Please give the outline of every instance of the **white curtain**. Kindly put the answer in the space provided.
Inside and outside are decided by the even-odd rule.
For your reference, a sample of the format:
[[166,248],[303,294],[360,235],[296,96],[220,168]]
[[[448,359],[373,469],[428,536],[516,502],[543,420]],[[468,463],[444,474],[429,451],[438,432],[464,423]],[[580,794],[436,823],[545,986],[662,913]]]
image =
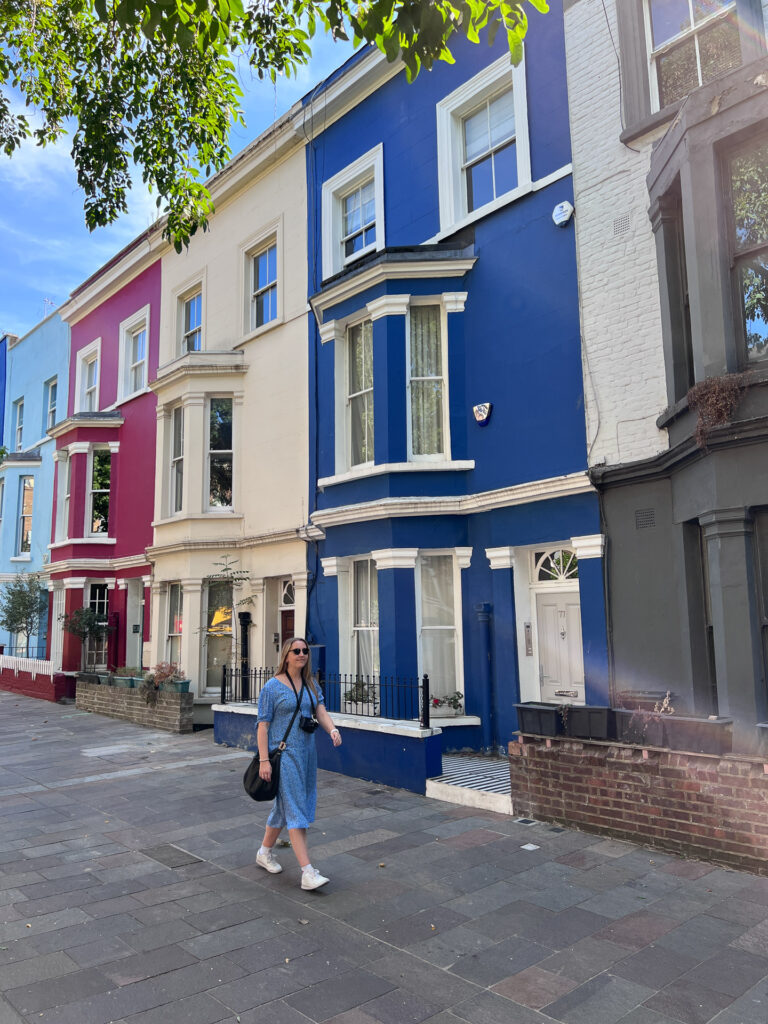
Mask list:
[[443,380],[441,330],[441,311],[439,306],[413,306],[410,311],[410,386],[412,450],[414,455],[431,455],[444,453],[443,426]]
[[453,558],[449,555],[425,555],[420,557],[421,603],[421,653],[422,671],[429,675],[431,689],[434,694],[443,695],[457,691],[457,638],[456,631]]
[[349,393],[350,436],[351,442],[350,463],[352,466],[374,460],[374,431],[373,410],[374,406],[372,346],[372,325],[370,321],[366,321],[349,329],[348,351],[349,363]]

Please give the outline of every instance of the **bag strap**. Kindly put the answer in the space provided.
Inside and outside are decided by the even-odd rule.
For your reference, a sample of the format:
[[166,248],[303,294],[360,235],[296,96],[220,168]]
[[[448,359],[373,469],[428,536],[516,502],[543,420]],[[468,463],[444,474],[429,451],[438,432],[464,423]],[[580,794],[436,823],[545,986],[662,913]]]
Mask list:
[[[297,705],[282,740],[278,746],[279,751],[286,749],[286,742],[297,715],[300,709],[300,699],[292,680],[290,674],[286,672],[297,700]],[[302,680],[302,690],[304,685]]]

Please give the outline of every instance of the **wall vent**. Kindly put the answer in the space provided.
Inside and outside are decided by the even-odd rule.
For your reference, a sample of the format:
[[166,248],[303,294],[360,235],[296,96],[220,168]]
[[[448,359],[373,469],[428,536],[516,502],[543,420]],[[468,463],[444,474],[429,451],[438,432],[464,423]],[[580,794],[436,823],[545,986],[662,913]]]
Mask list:
[[625,214],[621,216],[614,218],[613,225],[613,233],[614,237],[618,236],[627,232],[630,227],[630,214]]
[[635,510],[635,525],[637,530],[651,528],[655,528],[655,509],[641,509]]

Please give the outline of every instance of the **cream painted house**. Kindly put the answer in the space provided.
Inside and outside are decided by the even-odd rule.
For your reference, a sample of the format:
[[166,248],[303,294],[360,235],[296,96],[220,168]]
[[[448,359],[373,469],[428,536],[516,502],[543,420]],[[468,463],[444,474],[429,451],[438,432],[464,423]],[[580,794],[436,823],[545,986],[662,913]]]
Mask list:
[[[242,636],[238,613],[250,612],[249,641],[251,666],[273,666],[282,639],[304,630],[307,592],[306,545],[300,534],[305,521],[308,483],[306,240],[306,191],[304,139],[294,126],[300,109],[294,108],[217,175],[212,188],[216,209],[208,231],[196,234],[186,252],[163,257],[159,370],[152,387],[158,397],[154,542],[148,553],[153,566],[151,663],[177,661],[189,677],[198,704],[212,703],[220,689],[223,665],[231,661]],[[230,567],[248,578],[235,585],[219,575]]]

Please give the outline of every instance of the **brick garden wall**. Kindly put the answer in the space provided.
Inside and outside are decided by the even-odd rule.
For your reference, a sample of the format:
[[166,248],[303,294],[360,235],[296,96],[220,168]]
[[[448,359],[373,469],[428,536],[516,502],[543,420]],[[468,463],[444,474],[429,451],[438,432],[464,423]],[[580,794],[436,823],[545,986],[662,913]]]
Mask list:
[[156,707],[148,706],[144,697],[134,689],[78,681],[76,691],[76,707],[86,711],[132,722],[140,725],[178,733],[193,732],[193,694],[186,693],[159,692]]
[[3,668],[0,672],[0,690],[13,692],[26,696],[56,702],[64,698],[71,698],[75,696],[75,678],[61,673],[54,673],[53,676],[45,673],[33,673]]
[[584,829],[763,874],[768,875],[768,766],[760,759],[730,755],[722,757],[604,743],[554,738],[550,741],[525,737],[509,743],[511,792],[514,813]]

